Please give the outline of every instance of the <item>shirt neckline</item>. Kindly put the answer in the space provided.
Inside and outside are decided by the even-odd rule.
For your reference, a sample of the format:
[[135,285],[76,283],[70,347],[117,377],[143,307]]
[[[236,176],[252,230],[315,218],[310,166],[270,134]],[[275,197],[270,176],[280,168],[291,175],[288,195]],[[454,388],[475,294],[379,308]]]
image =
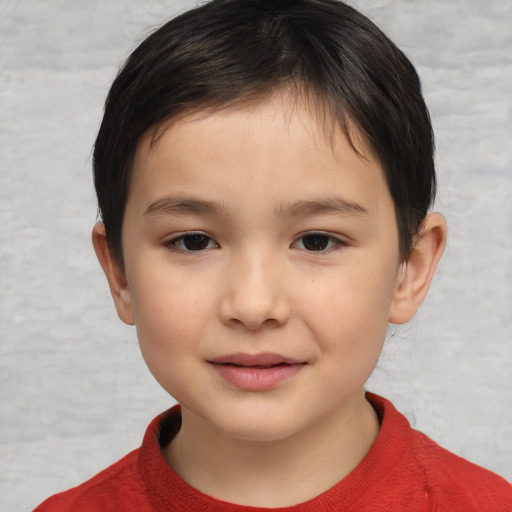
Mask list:
[[272,508],[252,507],[229,503],[204,494],[183,481],[167,463],[160,448],[171,442],[181,426],[181,412],[178,404],[155,418],[147,428],[138,457],[138,471],[156,508],[163,509],[174,507],[186,510],[207,510],[213,512],[273,511],[286,512],[290,511],[303,512],[336,509],[350,510],[367,490],[391,472],[410,444],[411,430],[408,422],[404,416],[399,413],[389,401],[375,394],[367,393],[366,397],[375,409],[380,421],[380,430],[377,438],[367,454],[357,467],[342,480],[320,495],[308,501],[289,507]]

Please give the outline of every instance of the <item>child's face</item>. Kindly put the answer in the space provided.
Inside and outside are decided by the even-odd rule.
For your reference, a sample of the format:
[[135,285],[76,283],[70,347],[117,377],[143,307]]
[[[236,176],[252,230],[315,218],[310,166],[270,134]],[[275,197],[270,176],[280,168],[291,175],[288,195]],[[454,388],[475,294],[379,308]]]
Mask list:
[[116,301],[122,320],[136,324],[143,356],[158,382],[183,405],[184,415],[205,420],[231,437],[270,441],[292,435],[333,414],[346,417],[362,404],[362,388],[378,360],[404,267],[399,262],[398,239],[394,205],[379,164],[370,154],[360,158],[340,133],[333,144],[325,139],[323,129],[307,109],[280,96],[265,102],[177,120],[151,148],[148,134],[138,146],[124,222],[123,243],[127,285]]

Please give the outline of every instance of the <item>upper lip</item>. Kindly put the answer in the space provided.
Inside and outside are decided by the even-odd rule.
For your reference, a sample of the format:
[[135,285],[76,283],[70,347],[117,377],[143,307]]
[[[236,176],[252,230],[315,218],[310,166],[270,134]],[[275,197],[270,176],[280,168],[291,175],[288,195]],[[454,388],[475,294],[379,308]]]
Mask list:
[[266,366],[284,364],[303,364],[306,362],[278,354],[266,352],[266,353],[253,354],[243,353],[237,353],[220,356],[209,360],[210,363],[221,364],[231,364],[239,366],[245,366],[249,367],[254,366]]

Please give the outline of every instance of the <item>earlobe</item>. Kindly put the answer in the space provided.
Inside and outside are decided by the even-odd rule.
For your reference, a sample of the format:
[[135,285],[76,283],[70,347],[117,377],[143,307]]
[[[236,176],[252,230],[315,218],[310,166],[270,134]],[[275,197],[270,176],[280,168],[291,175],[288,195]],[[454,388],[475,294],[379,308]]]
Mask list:
[[412,250],[406,262],[400,267],[397,278],[396,288],[391,306],[388,321],[399,325],[405,323],[412,319],[426,296],[436,268],[445,248],[447,235],[446,221],[442,215],[437,213],[428,214],[419,233],[415,239]]
[[130,325],[135,325],[132,300],[130,290],[124,272],[112,253],[105,232],[105,227],[103,223],[97,223],[94,227],[92,233],[92,242],[99,262],[106,276],[114,302],[118,315],[123,322]]

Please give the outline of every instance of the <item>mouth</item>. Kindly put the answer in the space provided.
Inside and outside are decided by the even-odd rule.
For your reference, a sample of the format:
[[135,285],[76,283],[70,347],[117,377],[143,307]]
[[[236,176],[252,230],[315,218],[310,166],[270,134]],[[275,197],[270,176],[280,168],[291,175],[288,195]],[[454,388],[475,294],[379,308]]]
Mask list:
[[210,363],[242,367],[269,368],[282,365],[306,364],[305,362],[284,356],[279,354],[269,353],[252,354],[240,353],[236,353],[215,358],[209,361]]
[[265,391],[273,389],[279,386],[299,373],[307,364],[306,362],[282,356],[283,355],[268,353],[264,353],[255,355],[247,354],[232,354],[216,358],[208,361],[224,381],[230,385],[241,390],[248,391]]
[[265,369],[275,368],[281,366],[285,366],[290,365],[290,363],[286,363],[282,362],[284,363],[279,363],[268,365],[245,365],[230,363],[213,363],[216,364],[222,364],[226,366],[231,366],[241,368]]

